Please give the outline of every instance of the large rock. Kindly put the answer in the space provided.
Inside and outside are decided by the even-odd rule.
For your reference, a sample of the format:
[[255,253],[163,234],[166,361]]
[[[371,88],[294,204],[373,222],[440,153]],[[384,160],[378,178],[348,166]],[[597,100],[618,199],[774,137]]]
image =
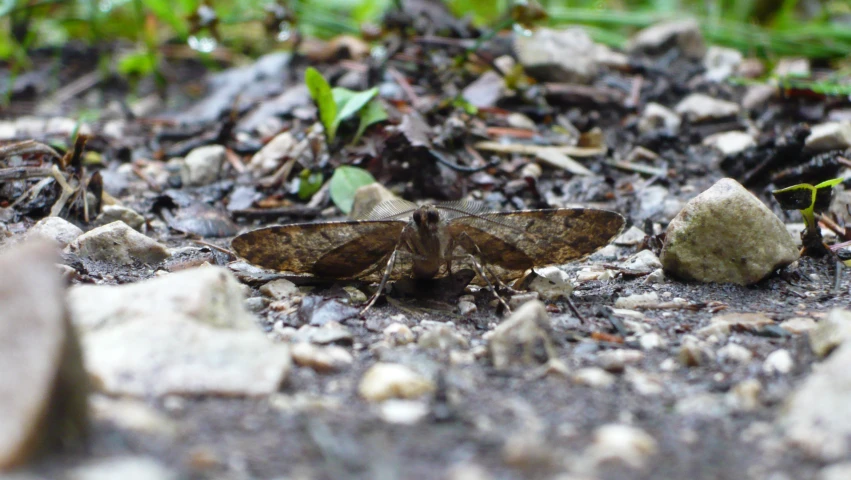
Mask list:
[[519,61],[530,75],[541,81],[576,83],[588,83],[596,76],[600,64],[616,64],[620,61],[615,53],[610,51],[607,47],[595,43],[582,27],[572,27],[562,30],[543,28],[536,29],[530,36],[514,35],[514,47]]
[[112,223],[94,229],[76,238],[68,247],[73,252],[88,260],[99,261],[121,265],[129,265],[138,262],[149,264],[156,264],[171,256],[166,246],[136,231],[120,220]]
[[821,365],[816,365],[808,377],[789,398],[780,421],[792,443],[809,455],[828,461],[834,461],[848,454],[851,449],[851,369],[851,344],[845,343],[838,347]]
[[746,285],[757,282],[776,270],[789,264],[798,258],[798,252],[793,239],[783,224],[763,203],[732,179],[723,179],[690,201],[668,226],[665,243],[661,255],[661,261],[666,271],[679,277],[706,282],[731,283]]
[[113,395],[129,395],[141,397],[162,396],[174,394],[191,395],[255,396],[274,393],[286,377],[291,366],[291,355],[287,345],[273,343],[258,330],[237,330],[214,327],[197,322],[180,313],[160,313],[90,332],[83,336],[86,365],[90,375],[100,390]]
[[630,39],[627,45],[627,50],[631,53],[637,53],[658,54],[666,52],[669,48],[676,47],[688,58],[697,59],[703,59],[707,49],[696,19],[684,19],[659,23],[643,29]]
[[68,301],[76,326],[86,332],[136,319],[172,314],[184,315],[198,322],[217,327],[251,329],[255,327],[254,317],[244,309],[242,286],[230,271],[222,267],[205,266],[185,270],[142,282],[117,286],[77,285],[68,290]]
[[555,356],[551,338],[552,325],[544,304],[537,299],[523,304],[506,320],[496,327],[489,340],[488,347],[494,367],[498,370],[505,370],[515,366],[533,365],[545,363]]
[[24,463],[41,449],[52,447],[58,444],[81,440],[86,433],[88,420],[86,397],[87,383],[79,344],[68,319],[64,303],[64,287],[55,266],[58,256],[51,245],[42,243],[24,245],[11,249],[0,258],[0,382],[0,471],[4,471]]

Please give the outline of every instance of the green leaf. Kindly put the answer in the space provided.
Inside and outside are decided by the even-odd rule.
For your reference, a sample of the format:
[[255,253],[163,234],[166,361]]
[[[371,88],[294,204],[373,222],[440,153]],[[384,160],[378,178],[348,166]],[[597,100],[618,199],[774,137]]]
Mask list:
[[135,75],[144,77],[156,72],[158,60],[155,54],[146,51],[142,52],[141,51],[128,54],[119,60],[117,69],[120,73],[126,76]]
[[144,6],[151,10],[157,18],[169,24],[175,31],[181,39],[185,39],[189,33],[189,26],[187,21],[184,17],[185,13],[182,8],[176,8],[175,2],[171,0],[143,0]]
[[[379,93],[377,88],[373,88],[362,92],[351,92],[351,95],[345,94],[345,99],[343,103],[338,102],[337,105],[339,111],[337,119],[338,123],[351,117],[358,112]],[[336,94],[335,99],[336,101],[337,95]]]
[[333,202],[342,212],[347,214],[351,211],[356,190],[361,187],[376,182],[375,178],[367,171],[358,167],[348,166],[340,166],[335,171],[330,181],[330,195]]
[[378,99],[372,99],[360,112],[360,120],[358,128],[352,143],[357,143],[368,126],[386,120],[388,117],[386,110]]
[[314,67],[308,67],[305,73],[305,82],[311,96],[316,104],[319,111],[320,120],[325,128],[327,137],[330,143],[335,139],[337,127],[339,123],[337,119],[338,113],[338,108],[329,84],[323,76]]
[[840,178],[836,178],[822,182],[814,186],[816,187],[813,188],[819,189],[828,187],[832,187],[842,183],[843,179],[842,177],[838,177]]
[[814,192],[812,185],[808,184],[799,184],[771,192],[783,209],[788,210],[803,210],[811,207],[813,202]]
[[303,200],[311,198],[321,187],[323,183],[324,177],[321,172],[313,172],[309,169],[305,169],[300,172],[299,179],[298,197]]

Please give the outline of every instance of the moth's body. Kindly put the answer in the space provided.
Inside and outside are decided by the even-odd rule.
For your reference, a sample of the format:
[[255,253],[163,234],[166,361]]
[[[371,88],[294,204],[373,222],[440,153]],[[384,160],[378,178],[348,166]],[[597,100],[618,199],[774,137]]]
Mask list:
[[440,216],[438,209],[431,205],[426,205],[415,210],[411,220],[402,233],[401,245],[411,254],[412,268],[411,277],[419,279],[428,279],[436,276],[451,254],[450,249],[451,239]]

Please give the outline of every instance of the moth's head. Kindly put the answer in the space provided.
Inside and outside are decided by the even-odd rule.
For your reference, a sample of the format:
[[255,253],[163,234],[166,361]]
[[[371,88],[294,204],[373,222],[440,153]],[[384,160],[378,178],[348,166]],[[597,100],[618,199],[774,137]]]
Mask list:
[[437,230],[440,219],[440,215],[438,211],[434,206],[427,205],[419,208],[413,213],[413,221],[417,227],[418,230],[423,231],[431,231],[433,232]]

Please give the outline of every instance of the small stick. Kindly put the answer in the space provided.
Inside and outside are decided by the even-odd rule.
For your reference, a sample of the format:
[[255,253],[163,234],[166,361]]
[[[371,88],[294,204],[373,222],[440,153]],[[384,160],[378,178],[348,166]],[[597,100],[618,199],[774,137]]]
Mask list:
[[381,294],[388,280],[393,267],[398,249],[398,245],[397,245],[387,262],[384,274],[380,282],[377,290],[368,301],[364,308],[360,311],[359,315],[362,316],[373,306]]

